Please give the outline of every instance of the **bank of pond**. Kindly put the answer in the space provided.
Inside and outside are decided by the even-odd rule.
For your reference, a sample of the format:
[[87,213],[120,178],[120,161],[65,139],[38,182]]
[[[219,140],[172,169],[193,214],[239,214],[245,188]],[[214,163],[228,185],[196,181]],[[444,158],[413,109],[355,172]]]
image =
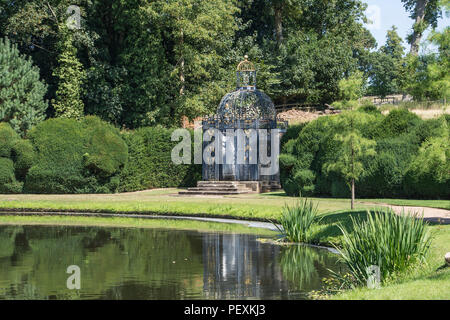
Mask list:
[[[173,219],[140,219],[123,217],[37,216],[5,215],[0,217],[0,299],[318,299],[339,297],[366,287],[368,278],[367,263],[380,268],[379,286],[401,283],[422,268],[420,276],[433,278],[450,231],[449,226],[429,226],[419,219],[392,215],[388,212],[354,212],[354,215],[326,214],[312,224],[310,243],[322,244],[319,246],[288,241],[282,227],[279,231],[250,227],[245,222],[235,223]],[[77,265],[81,273],[81,289],[75,290],[67,289],[67,267]],[[448,278],[450,272],[443,267],[439,275]],[[387,247],[397,242],[395,251],[390,252]],[[383,231],[376,227],[384,224]]]

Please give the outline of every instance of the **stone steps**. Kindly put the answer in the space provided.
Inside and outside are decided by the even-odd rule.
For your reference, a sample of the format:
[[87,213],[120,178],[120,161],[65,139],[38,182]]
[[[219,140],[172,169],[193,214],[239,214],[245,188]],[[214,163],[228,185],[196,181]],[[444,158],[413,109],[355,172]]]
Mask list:
[[179,192],[180,195],[233,195],[251,193],[255,192],[252,189],[247,187],[245,183],[241,182],[233,181],[200,181],[197,183],[197,187],[193,187]]

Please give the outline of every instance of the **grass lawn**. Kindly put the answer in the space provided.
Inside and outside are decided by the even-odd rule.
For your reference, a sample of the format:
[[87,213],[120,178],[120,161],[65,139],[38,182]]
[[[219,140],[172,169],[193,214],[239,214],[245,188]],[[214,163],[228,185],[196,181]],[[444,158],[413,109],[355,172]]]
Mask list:
[[134,228],[154,228],[165,229],[188,230],[193,230],[203,232],[220,232],[231,233],[254,234],[269,236],[275,236],[277,233],[268,229],[256,228],[238,224],[211,222],[192,220],[158,219],[145,219],[122,217],[97,217],[75,216],[32,216],[0,215],[0,225],[55,225],[78,226],[113,227]]
[[[81,211],[123,213],[129,212],[163,214],[182,214],[262,220],[277,220],[281,213],[283,205],[295,202],[296,198],[288,197],[282,192],[263,194],[248,194],[235,196],[215,197],[205,197],[177,196],[178,189],[156,189],[147,191],[117,194],[55,195],[0,195],[0,209],[32,210],[73,211]],[[356,210],[364,210],[374,207],[379,203],[402,204],[415,205],[450,208],[450,200],[413,200],[371,199],[369,200],[357,200],[356,205]],[[319,211],[323,213],[350,209],[350,199],[318,198],[312,198],[319,205]]]
[[[165,214],[183,214],[241,218],[245,219],[274,220],[278,219],[285,203],[293,203],[297,198],[281,196],[275,194],[262,196],[258,194],[250,194],[237,196],[215,197],[204,197],[178,196],[177,189],[158,189],[133,193],[111,194],[67,195],[0,195],[0,209],[33,209],[37,210],[48,209],[55,211],[61,210],[122,213],[131,212]],[[324,212],[349,209],[350,205],[349,199],[316,199],[319,204],[319,211]],[[373,204],[358,204],[356,208],[363,209],[373,207]]]

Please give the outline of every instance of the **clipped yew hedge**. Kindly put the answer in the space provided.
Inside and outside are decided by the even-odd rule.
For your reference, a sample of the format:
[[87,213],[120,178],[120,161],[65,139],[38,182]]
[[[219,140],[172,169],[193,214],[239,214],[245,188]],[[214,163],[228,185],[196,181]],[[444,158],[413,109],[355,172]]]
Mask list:
[[119,130],[95,117],[88,116],[80,121],[70,119],[58,118],[46,120],[35,127],[29,132],[29,138],[36,150],[36,160],[26,176],[24,187],[24,192],[29,193],[102,193],[117,192],[120,181],[120,173],[128,160],[128,147],[121,137]]
[[21,193],[23,190],[23,182],[28,171],[34,160],[34,155],[33,148],[30,142],[22,139],[20,137],[10,126],[8,123],[0,123],[0,193]]
[[[450,151],[449,144],[450,116],[446,115],[436,119],[423,120],[405,109],[391,111],[387,116],[367,110],[357,110],[358,120],[355,125],[363,137],[376,141],[376,156],[365,160],[364,166],[366,170],[365,174],[356,184],[356,197],[379,198],[405,198],[450,199]],[[324,172],[322,168],[324,163],[335,158],[336,146],[333,140],[334,135],[344,131],[339,126],[338,116],[322,117],[312,121],[300,128],[294,128],[283,142],[280,158],[280,173],[282,186],[288,195],[340,197],[348,197],[350,193],[349,188],[340,176]]]
[[[190,164],[183,164],[177,165],[172,162],[171,157],[171,152],[173,148],[178,142],[171,142],[171,135],[174,129],[169,129],[161,127],[144,127],[133,131],[125,132],[121,135],[128,145],[129,155],[128,162],[121,174],[121,184],[119,190],[120,192],[142,190],[152,188],[183,187],[194,186],[197,181],[201,179],[201,165]],[[193,132],[191,132],[191,140],[193,143]]]

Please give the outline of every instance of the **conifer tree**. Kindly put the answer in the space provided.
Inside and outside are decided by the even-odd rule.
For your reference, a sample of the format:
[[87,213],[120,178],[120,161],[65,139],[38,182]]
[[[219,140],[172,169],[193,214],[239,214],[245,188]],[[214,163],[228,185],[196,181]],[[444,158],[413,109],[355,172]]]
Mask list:
[[0,121],[9,123],[14,130],[21,135],[25,135],[28,130],[45,118],[45,111],[48,105],[44,98],[47,88],[45,84],[40,79],[39,69],[33,65],[31,59],[20,54],[16,45],[11,44],[10,39],[0,39]]
[[84,105],[81,99],[82,91],[82,84],[85,77],[85,72],[82,65],[76,56],[77,50],[73,43],[73,38],[72,31],[68,29],[66,25],[60,25],[61,39],[59,43],[59,55],[57,60],[58,65],[53,74],[58,80],[58,87],[56,91],[56,99],[52,100],[52,104],[58,117],[71,118],[80,119],[84,114]]

